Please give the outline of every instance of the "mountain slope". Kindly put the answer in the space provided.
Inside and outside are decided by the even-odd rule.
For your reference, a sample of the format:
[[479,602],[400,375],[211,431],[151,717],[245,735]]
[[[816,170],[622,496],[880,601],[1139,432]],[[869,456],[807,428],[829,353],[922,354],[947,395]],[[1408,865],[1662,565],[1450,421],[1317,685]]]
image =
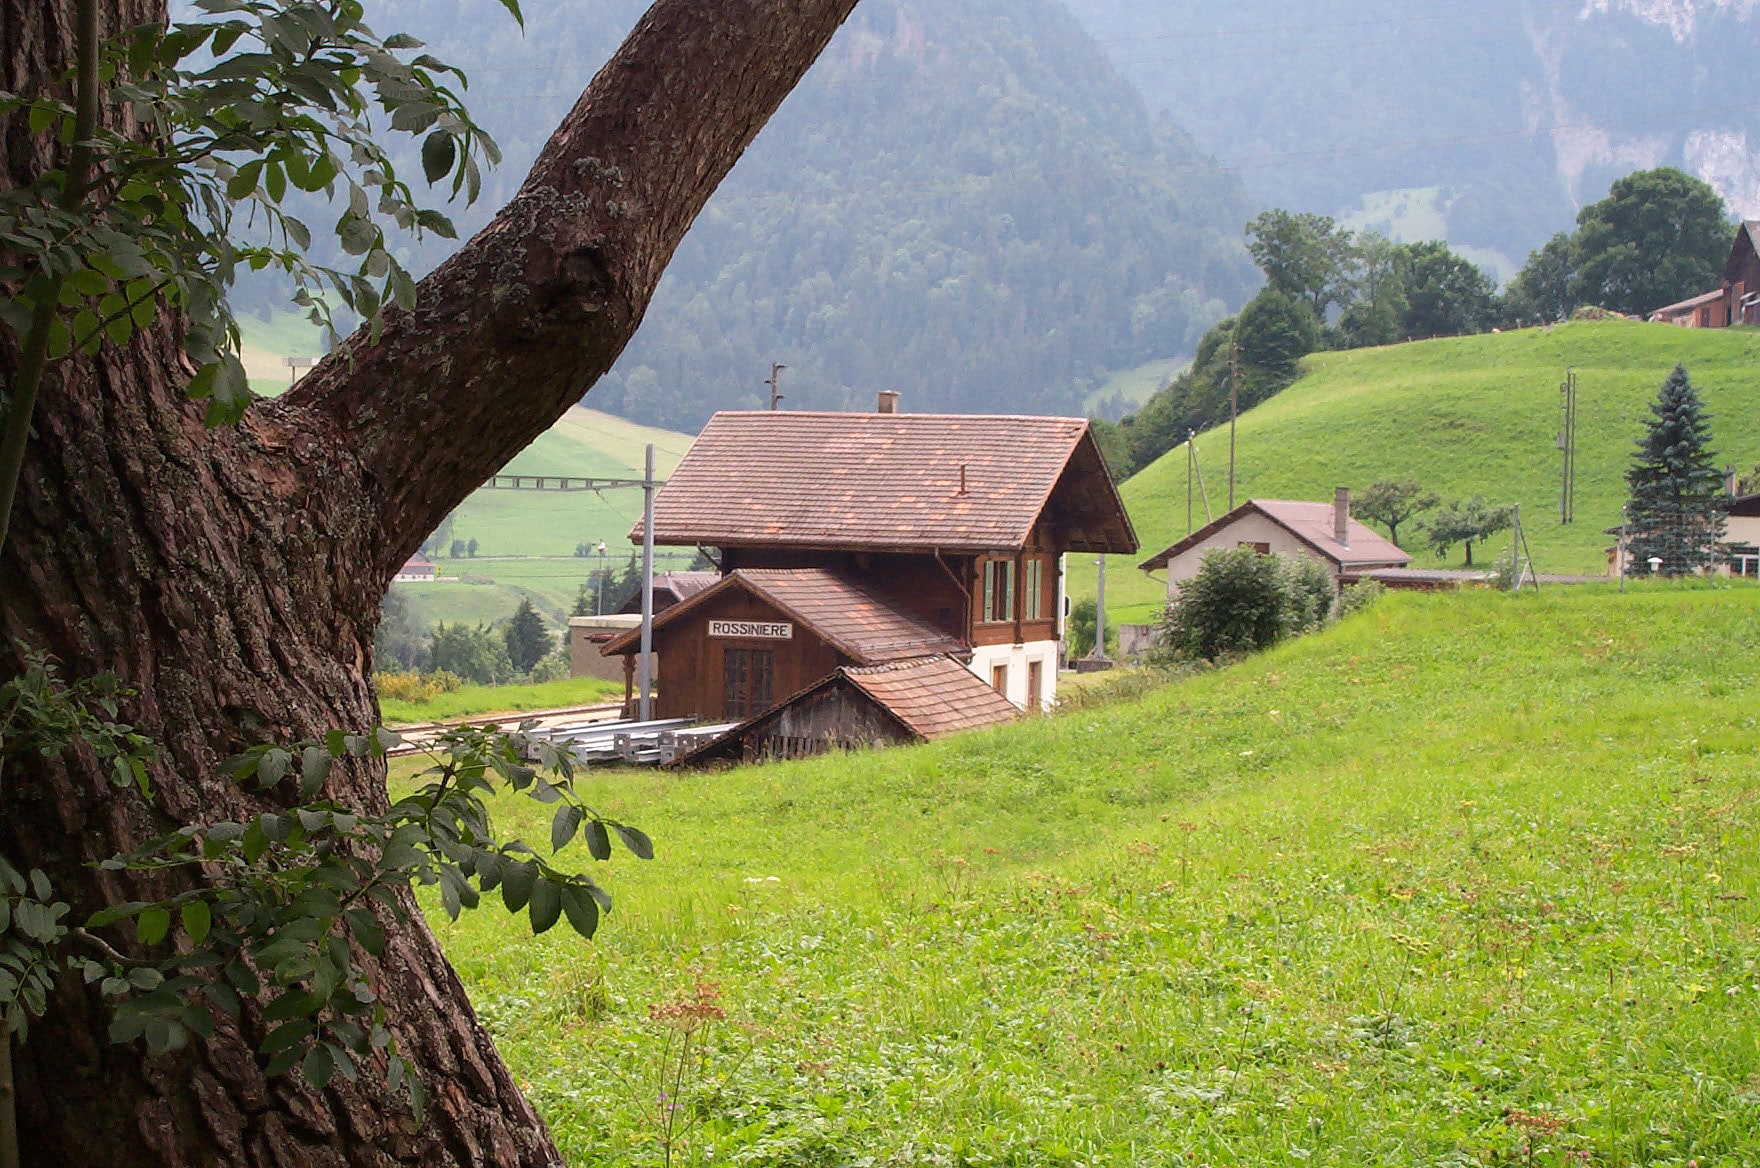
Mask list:
[[[1242,302],[1259,279],[1245,255],[1239,228],[1253,212],[1241,188],[1167,121],[1157,121],[1057,0],[868,0],[724,183],[672,262],[645,323],[614,370],[596,388],[592,405],[652,424],[694,430],[714,408],[757,404],[772,360],[789,364],[784,389],[791,407],[846,408],[885,387],[905,391],[907,409],[1072,412],[1110,371],[1189,354],[1205,327]],[[512,193],[542,141],[644,6],[639,0],[612,0],[582,7],[551,0],[528,4],[524,39],[492,0],[394,0],[381,24],[414,30],[435,54],[470,71],[469,104],[506,149],[506,163],[489,182],[482,205],[457,217],[461,233],[473,231]],[[405,252],[418,271],[438,261],[447,249],[435,240]]]
[[[1306,377],[1240,419],[1237,442],[1237,502],[1249,497],[1330,500],[1334,486],[1364,487],[1379,477],[1412,477],[1448,498],[1482,493],[1495,502],[1521,504],[1527,536],[1541,572],[1605,572],[1606,528],[1617,525],[1625,496],[1623,477],[1649,404],[1674,363],[1684,361],[1711,414],[1715,448],[1723,462],[1747,470],[1760,460],[1760,336],[1752,330],[1685,330],[1662,325],[1610,322],[1577,324],[1313,356]],[[1121,489],[1145,550],[1139,557],[1113,557],[1108,564],[1108,599],[1115,619],[1149,619],[1165,588],[1136,569],[1135,563],[1186,534],[1186,450],[1181,446],[1130,479]],[[1579,375],[1578,483],[1575,524],[1561,527],[1557,517],[1560,457],[1553,443],[1560,422],[1558,386],[1568,365]],[[1199,436],[1200,463],[1214,515],[1226,510],[1228,438],[1225,427]],[[1090,560],[1071,558],[1072,595],[1092,596],[1095,573]],[[1402,528],[1402,539],[1420,567],[1443,563],[1420,547],[1416,532]],[[1194,505],[1196,526],[1205,524],[1202,501]],[[1500,536],[1489,550],[1494,557],[1508,546]]]
[[1225,7],[1182,0],[1071,0],[1072,8],[1155,109],[1173,110],[1200,145],[1240,172],[1254,196],[1274,204],[1345,213],[1376,192],[1440,188],[1448,239],[1520,259],[1554,232],[1567,228],[1577,206],[1603,196],[1612,178],[1641,167],[1677,163],[1711,181],[1739,214],[1760,215],[1760,111],[1753,103],[1749,73],[1760,35],[1752,0],[1501,0],[1469,5],[1439,0],[1315,0],[1296,9],[1268,0],[1241,0]]

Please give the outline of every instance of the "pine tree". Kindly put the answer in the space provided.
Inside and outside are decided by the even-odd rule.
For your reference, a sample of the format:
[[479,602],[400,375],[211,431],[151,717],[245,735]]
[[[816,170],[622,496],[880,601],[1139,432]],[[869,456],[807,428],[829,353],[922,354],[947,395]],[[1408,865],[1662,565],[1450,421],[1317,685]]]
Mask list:
[[583,582],[578,589],[576,601],[571,615],[575,617],[583,617],[593,615],[594,591],[588,583]]
[[1629,535],[1628,573],[1648,573],[1652,557],[1661,560],[1657,572],[1674,577],[1713,567],[1724,529],[1723,478],[1710,447],[1710,425],[1684,366],[1678,365],[1663,384],[1632,466],[1625,472],[1630,492],[1626,515]]
[[504,634],[508,655],[515,669],[522,673],[528,673],[553,650],[553,643],[544,621],[527,597],[522,602],[509,622]]

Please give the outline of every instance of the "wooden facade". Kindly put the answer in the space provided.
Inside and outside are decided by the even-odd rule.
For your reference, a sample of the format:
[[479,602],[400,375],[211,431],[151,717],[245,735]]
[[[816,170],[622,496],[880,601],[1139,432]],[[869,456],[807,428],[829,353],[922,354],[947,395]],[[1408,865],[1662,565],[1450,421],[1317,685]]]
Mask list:
[[1647,317],[1651,322],[1672,324],[1690,328],[1722,328],[1731,326],[1760,324],[1760,238],[1760,222],[1750,221],[1742,224],[1738,231],[1724,270],[1721,288],[1652,311]]

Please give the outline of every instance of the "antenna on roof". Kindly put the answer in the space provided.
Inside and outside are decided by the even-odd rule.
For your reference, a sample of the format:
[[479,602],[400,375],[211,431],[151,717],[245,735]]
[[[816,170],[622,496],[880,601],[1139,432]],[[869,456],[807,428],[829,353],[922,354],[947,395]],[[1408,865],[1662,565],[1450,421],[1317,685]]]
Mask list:
[[781,401],[785,399],[785,395],[779,394],[779,375],[782,370],[788,368],[785,364],[773,363],[770,378],[764,382],[769,388],[769,410],[776,411]]

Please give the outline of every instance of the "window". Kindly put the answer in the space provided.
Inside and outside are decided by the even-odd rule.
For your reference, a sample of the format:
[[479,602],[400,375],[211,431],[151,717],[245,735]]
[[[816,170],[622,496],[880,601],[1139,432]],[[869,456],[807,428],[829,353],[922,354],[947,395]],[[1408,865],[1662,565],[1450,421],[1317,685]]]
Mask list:
[[724,652],[724,715],[730,717],[746,718],[768,709],[773,702],[775,665],[773,650],[726,648]]
[[1026,568],[1024,613],[1026,620],[1042,620],[1044,612],[1042,591],[1043,585],[1043,563],[1038,557],[1027,561]]
[[1237,546],[1241,548],[1249,548],[1260,555],[1267,556],[1271,554],[1271,548],[1269,542],[1258,542],[1242,541]]
[[983,621],[990,623],[1002,623],[1014,620],[1015,592],[1015,563],[1011,560],[991,560],[984,564]]
[[1034,660],[1028,663],[1026,708],[1028,713],[1038,713],[1042,711],[1043,699],[1043,661]]
[[1008,666],[1005,662],[992,666],[992,685],[996,692],[1006,697],[1008,688]]

